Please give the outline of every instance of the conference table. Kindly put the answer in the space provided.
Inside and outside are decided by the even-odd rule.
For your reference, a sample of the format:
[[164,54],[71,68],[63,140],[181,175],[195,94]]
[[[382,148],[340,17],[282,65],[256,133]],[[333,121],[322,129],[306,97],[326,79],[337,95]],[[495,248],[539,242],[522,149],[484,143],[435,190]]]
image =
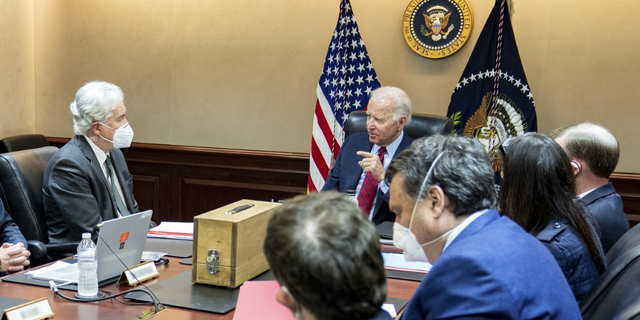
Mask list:
[[[153,306],[149,304],[125,305],[111,299],[103,301],[90,303],[69,301],[54,295],[48,287],[37,286],[3,281],[0,285],[0,298],[5,297],[18,298],[28,300],[33,300],[46,297],[57,319],[132,319],[148,312]],[[216,320],[220,319],[231,320],[234,314],[233,310],[224,314],[218,314],[176,307],[170,307],[150,317],[154,319],[201,319],[205,318]],[[392,279],[387,279],[388,287],[388,296],[394,298],[409,299],[421,282],[408,280]],[[169,257],[169,264],[157,265],[159,276],[146,282],[147,286],[167,279],[182,272],[189,270],[192,266],[179,263],[180,258]],[[129,286],[113,283],[100,288],[111,293],[116,293],[128,290]],[[76,291],[59,290],[67,296],[73,296]],[[384,246],[390,251],[394,251],[392,247]],[[1,280],[9,276],[4,276]],[[118,298],[123,301],[123,297]]]

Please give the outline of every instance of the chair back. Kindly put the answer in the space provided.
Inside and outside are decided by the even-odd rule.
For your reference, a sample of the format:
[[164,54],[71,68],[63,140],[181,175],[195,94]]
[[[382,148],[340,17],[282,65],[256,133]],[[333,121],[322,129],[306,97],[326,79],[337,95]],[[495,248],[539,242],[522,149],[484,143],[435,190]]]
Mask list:
[[58,151],[58,147],[49,146],[0,154],[0,194],[7,210],[27,240],[38,240],[44,243],[48,243],[48,234],[43,202],[43,180],[44,172],[51,157]]
[[[437,134],[451,134],[453,127],[453,121],[446,117],[434,115],[413,113],[411,122],[405,126],[404,131],[411,138],[416,139]],[[345,137],[353,133],[362,132],[367,132],[366,123],[367,117],[365,111],[354,111],[350,113],[345,126]]]
[[3,138],[5,139],[0,140],[0,153],[10,152],[49,146],[49,144],[45,136],[41,134],[24,134]]
[[624,320],[640,318],[640,223],[625,233],[610,250],[607,255],[608,267],[595,284],[588,295],[581,301],[580,307],[584,320],[597,319],[617,319]]

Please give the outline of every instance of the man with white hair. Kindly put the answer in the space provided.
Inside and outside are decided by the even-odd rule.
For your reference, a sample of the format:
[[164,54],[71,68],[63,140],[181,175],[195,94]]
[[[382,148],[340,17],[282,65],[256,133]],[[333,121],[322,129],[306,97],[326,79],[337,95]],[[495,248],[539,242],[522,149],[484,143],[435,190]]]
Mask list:
[[81,240],[82,233],[92,232],[97,225],[103,221],[138,212],[138,205],[134,198],[132,190],[132,178],[120,148],[130,147],[133,137],[133,131],[126,118],[126,111],[123,92],[119,87],[111,83],[99,81],[92,81],[80,88],[70,106],[73,115],[75,136],[52,157],[45,171],[43,185],[45,211],[47,216],[49,239],[50,243],[62,243]]
[[376,89],[371,94],[366,113],[367,117],[366,125],[367,133],[355,133],[347,137],[340,150],[334,167],[330,172],[324,185],[322,191],[336,190],[342,192],[354,192],[360,207],[368,218],[375,224],[379,224],[384,221],[393,221],[395,217],[389,210],[389,187],[385,180],[385,170],[393,158],[402,151],[410,146],[413,139],[404,133],[403,129],[411,120],[412,104],[407,94],[401,88],[385,86]]
[[555,140],[565,151],[571,159],[576,183],[576,193],[598,224],[601,234],[600,238],[605,254],[624,233],[630,229],[629,223],[623,210],[623,203],[609,179],[618,163],[620,151],[618,143],[614,135],[602,126],[589,122],[579,124],[559,129],[554,132]]

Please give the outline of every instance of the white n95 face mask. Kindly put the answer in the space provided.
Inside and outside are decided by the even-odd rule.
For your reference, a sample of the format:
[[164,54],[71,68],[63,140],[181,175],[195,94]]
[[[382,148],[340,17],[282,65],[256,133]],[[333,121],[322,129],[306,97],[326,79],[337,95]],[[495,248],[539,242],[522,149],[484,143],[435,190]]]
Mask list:
[[100,136],[107,141],[111,142],[114,148],[126,148],[130,146],[133,140],[134,132],[132,128],[128,122],[119,128],[117,130],[112,128],[104,123],[99,123],[115,132],[112,140],[107,139],[101,135]]
[[414,234],[407,228],[396,222],[395,221],[393,228],[393,242],[394,246],[403,250],[403,254],[406,261],[410,261],[429,262],[427,257],[422,247],[418,242]]

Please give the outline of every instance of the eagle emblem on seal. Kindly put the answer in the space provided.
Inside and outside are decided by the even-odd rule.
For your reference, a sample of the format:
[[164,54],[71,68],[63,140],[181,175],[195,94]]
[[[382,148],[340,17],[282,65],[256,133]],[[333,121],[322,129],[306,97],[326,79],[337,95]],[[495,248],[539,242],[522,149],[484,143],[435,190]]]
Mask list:
[[434,41],[438,41],[442,39],[446,39],[449,34],[454,28],[453,24],[447,28],[451,14],[447,9],[441,6],[433,6],[435,7],[428,8],[423,15],[425,22],[426,29],[425,27],[422,32],[425,37],[430,37]]

